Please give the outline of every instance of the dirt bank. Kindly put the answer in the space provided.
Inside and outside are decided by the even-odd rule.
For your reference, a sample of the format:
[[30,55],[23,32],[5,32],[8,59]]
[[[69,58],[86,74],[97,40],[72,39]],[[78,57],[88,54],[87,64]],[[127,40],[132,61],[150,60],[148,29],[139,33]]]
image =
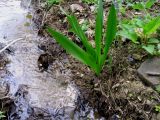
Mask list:
[[[73,76],[73,80],[79,88],[81,94],[81,98],[88,102],[90,106],[91,106],[97,110],[99,114],[107,119],[115,120],[119,119],[126,120],[158,120],[157,116],[159,115],[155,110],[155,106],[160,103],[160,96],[151,88],[143,84],[137,75],[137,69],[140,65],[148,56],[144,51],[137,49],[137,47],[130,42],[126,40],[125,42],[120,42],[117,38],[113,44],[109,54],[112,56],[112,64],[106,64],[102,73],[98,78],[95,74],[86,66],[80,63],[69,55],[65,53],[62,48],[59,47],[56,42],[52,43],[52,40],[45,42],[40,45],[44,52],[55,58],[57,55],[56,51],[61,49],[62,54],[58,54],[60,57],[65,56],[69,59],[66,64],[68,68],[70,68],[71,72]],[[49,10],[46,10],[43,3],[36,7],[37,8],[35,12],[36,14],[34,18],[34,22],[35,22],[39,29],[39,35],[48,37],[48,35],[43,28],[46,24],[62,32],[72,38],[77,44],[82,45],[81,43],[72,32],[67,32],[70,28],[66,20],[66,16],[62,13],[57,5],[53,5]],[[91,10],[96,8],[93,4],[89,5],[76,1],[64,1],[59,5],[67,11],[70,11],[72,5],[80,6],[72,10],[81,22],[85,19],[89,20],[89,28],[86,32],[87,36],[92,40],[94,38],[93,34],[94,26],[94,12]],[[105,3],[105,10],[107,13],[110,3]],[[109,61],[106,62],[109,63]]]

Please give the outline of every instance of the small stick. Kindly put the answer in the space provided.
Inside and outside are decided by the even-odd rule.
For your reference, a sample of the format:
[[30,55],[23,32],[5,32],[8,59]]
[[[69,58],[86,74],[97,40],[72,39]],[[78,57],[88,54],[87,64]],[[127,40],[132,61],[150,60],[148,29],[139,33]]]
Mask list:
[[18,41],[23,39],[25,38],[20,38],[15,40],[14,40],[7,45],[2,49],[0,50],[0,54],[1,53],[13,44]]

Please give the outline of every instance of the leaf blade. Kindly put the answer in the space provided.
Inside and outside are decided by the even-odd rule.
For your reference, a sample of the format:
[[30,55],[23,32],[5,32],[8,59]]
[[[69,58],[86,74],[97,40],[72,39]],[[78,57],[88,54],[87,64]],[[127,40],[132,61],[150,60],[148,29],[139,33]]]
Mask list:
[[95,51],[94,50],[90,43],[89,43],[87,38],[80,26],[77,19],[74,15],[68,15],[67,18],[69,23],[72,27],[72,28],[75,33],[81,40],[86,49],[91,55],[95,55]]
[[109,12],[107,24],[106,34],[105,43],[104,51],[103,55],[101,59],[101,65],[102,67],[104,63],[107,56],[107,54],[114,38],[115,38],[116,33],[117,29],[117,19],[116,10],[114,6],[115,5],[112,5]]
[[146,51],[152,55],[154,54],[155,49],[155,45],[148,45],[146,46],[142,46],[142,48],[146,50]]
[[89,66],[94,70],[96,69],[95,64],[93,59],[92,61],[92,57],[89,56],[91,55],[89,55],[81,48],[72,41],[70,40],[65,36],[56,31],[49,27],[48,26],[47,30],[54,39],[68,52],[74,57],[83,63]]
[[138,40],[138,38],[137,34],[133,31],[134,32],[129,32],[126,30],[122,30],[118,32],[117,35],[119,35],[130,40],[135,43],[138,43],[137,38]]
[[103,5],[102,0],[99,0],[99,6],[96,19],[96,23],[95,34],[95,39],[96,49],[98,64],[100,64],[101,50],[101,43],[102,37],[103,23]]

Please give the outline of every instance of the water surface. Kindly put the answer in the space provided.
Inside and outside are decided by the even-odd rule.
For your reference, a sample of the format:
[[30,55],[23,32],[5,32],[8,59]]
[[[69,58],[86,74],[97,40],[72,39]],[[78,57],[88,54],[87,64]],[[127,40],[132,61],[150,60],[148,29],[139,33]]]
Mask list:
[[[51,109],[52,108],[75,107],[75,101],[77,97],[78,93],[77,89],[75,88],[73,84],[69,83],[71,79],[71,73],[69,69],[65,70],[65,72],[61,72],[61,69],[65,69],[63,61],[55,61],[52,66],[52,70],[50,70],[43,72],[40,71],[37,65],[38,56],[43,52],[38,49],[38,45],[43,39],[38,37],[37,34],[30,25],[28,26],[24,25],[27,23],[31,24],[31,20],[26,17],[29,13],[28,10],[21,7],[21,0],[1,0],[0,3],[0,43],[5,43],[21,38],[23,39],[19,41],[12,45],[14,51],[14,55],[10,55],[8,56],[11,62],[8,66],[8,70],[10,71],[10,76],[5,79],[10,83],[10,90],[9,95],[13,97],[20,87],[24,87],[24,85],[28,92],[27,95],[28,101],[30,106],[35,107]],[[66,82],[69,84],[62,84]]]

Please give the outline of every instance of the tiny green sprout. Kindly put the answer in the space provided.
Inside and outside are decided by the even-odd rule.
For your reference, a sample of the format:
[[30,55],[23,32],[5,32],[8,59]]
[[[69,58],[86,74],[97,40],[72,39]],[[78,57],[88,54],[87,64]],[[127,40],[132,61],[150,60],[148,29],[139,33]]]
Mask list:
[[[48,26],[47,30],[54,39],[69,53],[75,58],[82,62],[83,63],[88,66],[94,71],[95,71],[96,75],[99,75],[102,70],[104,64],[105,64],[108,53],[113,40],[114,40],[116,33],[117,23],[117,19],[116,10],[113,4],[112,6],[111,6],[108,17],[107,24],[106,32],[104,34],[103,31],[103,4],[102,0],[99,0],[99,6],[97,10],[96,24],[95,31],[95,48],[92,46],[78,22],[77,18],[73,15],[67,15],[67,19],[69,23],[72,28],[72,30],[79,38],[82,42],[84,47],[84,50],[67,37],[53,29],[49,27]],[[102,35],[105,34],[104,36]]]
[[155,111],[159,113],[160,113],[160,105],[156,105],[155,107]]
[[133,93],[129,93],[128,96],[129,98],[130,96],[130,98],[134,96]]
[[4,118],[5,118],[5,116],[3,112],[1,110],[0,113],[0,120]]

